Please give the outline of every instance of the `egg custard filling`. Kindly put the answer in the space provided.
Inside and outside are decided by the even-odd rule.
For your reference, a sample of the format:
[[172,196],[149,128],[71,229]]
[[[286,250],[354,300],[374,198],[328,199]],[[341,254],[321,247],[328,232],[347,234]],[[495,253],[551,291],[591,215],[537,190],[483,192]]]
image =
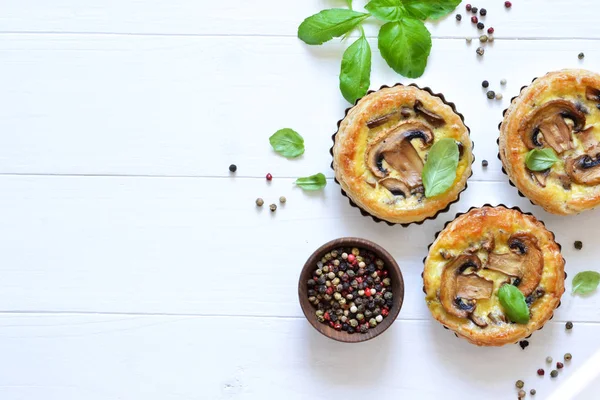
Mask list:
[[[513,209],[485,206],[471,211],[456,218],[441,232],[430,248],[423,274],[427,305],[435,319],[476,345],[498,346],[515,342],[531,334],[548,320],[559,303],[564,290],[564,260],[552,234],[534,217]],[[529,309],[530,317],[528,324],[519,324],[510,321],[498,298],[498,291],[502,285],[515,285],[522,293]]]
[[[336,178],[349,198],[361,208],[372,215],[393,223],[407,223],[421,221],[432,216],[457,199],[460,192],[465,188],[467,178],[471,175],[472,147],[468,129],[455,111],[439,97],[417,87],[400,85],[368,94],[349,110],[345,118],[341,121],[333,149],[333,162]],[[451,138],[458,144],[459,158],[455,181],[451,188],[444,193],[427,199],[424,193],[422,175],[427,156],[432,146],[442,138]]]
[[[536,80],[515,99],[506,113],[500,128],[500,156],[507,174],[518,189],[535,203],[556,214],[573,214],[600,205],[600,75],[584,70],[564,70],[550,73]],[[526,164],[527,154],[535,149],[551,149],[558,159],[551,167],[540,171],[530,170]]]

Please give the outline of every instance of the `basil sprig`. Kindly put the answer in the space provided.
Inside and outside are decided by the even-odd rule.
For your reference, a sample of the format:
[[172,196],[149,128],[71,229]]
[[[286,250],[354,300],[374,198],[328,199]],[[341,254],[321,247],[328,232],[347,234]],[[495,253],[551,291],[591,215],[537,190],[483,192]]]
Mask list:
[[528,152],[525,159],[525,163],[528,169],[532,171],[542,171],[547,169],[551,167],[555,163],[559,160],[553,150],[549,148],[543,149],[533,149]]
[[515,286],[508,284],[504,284],[498,291],[498,297],[501,305],[505,313],[510,320],[517,323],[524,324],[528,323],[530,318],[529,308],[528,307],[523,293]]
[[433,197],[441,194],[445,192],[451,187],[455,180],[459,157],[459,149],[454,139],[449,138],[445,138],[436,142],[430,150],[427,156],[427,160],[423,168],[422,175],[422,179],[425,190],[425,197]]
[[593,271],[583,271],[576,274],[572,281],[573,288],[572,291],[573,294],[588,294],[594,291],[597,287],[600,282],[600,273]]
[[[347,37],[355,28],[360,27],[365,20],[372,16],[386,23],[381,27],[378,37],[378,47],[383,58],[392,69],[402,75],[411,78],[417,78],[423,74],[432,45],[431,35],[423,23],[426,19],[438,19],[453,11],[461,0],[372,0],[365,5],[366,13],[359,12],[352,10],[352,0],[346,0],[349,9],[336,8],[324,10],[305,19],[298,28],[298,38],[310,45],[320,45],[336,37]],[[344,53],[340,76],[340,89],[345,99],[352,103],[367,93],[370,82],[371,58],[371,49],[363,32],[358,40],[353,43]]]
[[274,150],[279,154],[287,158],[294,158],[303,154],[305,150],[304,145],[304,139],[295,131],[289,128],[285,128],[279,130],[270,137],[269,141]]
[[295,182],[297,186],[298,186],[304,190],[309,191],[315,191],[321,189],[325,187],[327,183],[325,176],[321,172],[311,176],[299,178]]

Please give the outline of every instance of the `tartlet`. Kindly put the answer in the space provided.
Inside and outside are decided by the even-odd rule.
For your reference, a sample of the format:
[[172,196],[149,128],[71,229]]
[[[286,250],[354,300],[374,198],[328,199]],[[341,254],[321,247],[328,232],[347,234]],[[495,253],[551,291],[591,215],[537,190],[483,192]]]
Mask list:
[[[378,91],[369,93],[348,110],[335,135],[332,151],[335,176],[345,195],[365,213],[377,220],[381,219],[391,223],[409,224],[431,218],[441,211],[447,210],[450,204],[456,201],[466,186],[467,179],[471,175],[472,153],[473,144],[469,136],[469,129],[464,125],[462,116],[456,110],[452,103],[447,103],[441,95],[433,94],[430,89],[421,89],[415,85],[384,87]],[[460,155],[454,183],[445,193],[431,198],[425,198],[421,174],[429,150],[434,143],[443,138],[453,138],[459,146]]]
[[[503,206],[486,206],[474,208],[448,223],[435,239],[424,262],[423,278],[427,304],[434,318],[458,335],[479,346],[500,346],[519,341],[542,327],[559,305],[564,289],[564,259],[552,233],[531,214],[526,214],[515,208],[509,209]],[[526,325],[510,322],[497,296],[499,288],[504,284],[514,285],[524,294],[530,313],[530,320]]]
[[[600,75],[589,71],[572,69],[548,73],[543,77],[535,79],[529,87],[524,87],[518,97],[514,98],[509,108],[505,111],[504,118],[500,126],[499,155],[506,173],[511,181],[523,195],[549,212],[562,215],[575,214],[600,205]],[[551,148],[560,160],[545,171],[530,171],[525,164],[526,156],[532,149]]]

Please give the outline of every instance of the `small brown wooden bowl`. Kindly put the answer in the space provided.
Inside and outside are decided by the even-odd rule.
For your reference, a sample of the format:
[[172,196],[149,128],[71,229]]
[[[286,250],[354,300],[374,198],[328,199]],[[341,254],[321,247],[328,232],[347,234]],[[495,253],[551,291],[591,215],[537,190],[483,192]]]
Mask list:
[[[324,244],[313,253],[306,262],[301,272],[298,285],[298,292],[301,308],[308,322],[320,333],[334,340],[350,343],[362,342],[373,338],[384,332],[394,321],[397,317],[403,304],[404,292],[404,284],[402,274],[398,265],[390,253],[380,246],[365,239],[349,237],[332,240]],[[371,251],[384,261],[391,281],[391,287],[393,294],[393,304],[388,315],[376,327],[371,329],[366,333],[356,333],[350,334],[344,331],[338,331],[326,324],[318,321],[315,314],[316,308],[309,302],[306,282],[311,278],[317,263],[326,253],[341,247],[354,247]]]

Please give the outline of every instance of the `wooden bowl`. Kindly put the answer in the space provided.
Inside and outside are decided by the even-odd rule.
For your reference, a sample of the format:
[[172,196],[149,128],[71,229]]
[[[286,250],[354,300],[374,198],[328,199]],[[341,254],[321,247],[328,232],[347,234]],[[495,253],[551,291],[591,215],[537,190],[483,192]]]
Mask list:
[[[347,237],[330,241],[318,248],[307,260],[301,272],[298,285],[298,292],[301,308],[306,318],[313,327],[322,334],[332,339],[343,342],[352,343],[365,341],[373,338],[384,332],[394,321],[397,317],[403,304],[404,292],[404,284],[402,274],[398,265],[392,256],[384,249],[380,246],[372,242],[365,239],[351,237]],[[317,263],[324,255],[333,250],[341,247],[354,247],[371,251],[384,261],[391,281],[391,289],[393,293],[393,304],[388,315],[376,327],[371,329],[366,333],[356,333],[350,334],[344,331],[338,331],[326,324],[318,321],[315,314],[316,308],[309,302],[307,291],[308,290],[306,282],[311,278]]]

